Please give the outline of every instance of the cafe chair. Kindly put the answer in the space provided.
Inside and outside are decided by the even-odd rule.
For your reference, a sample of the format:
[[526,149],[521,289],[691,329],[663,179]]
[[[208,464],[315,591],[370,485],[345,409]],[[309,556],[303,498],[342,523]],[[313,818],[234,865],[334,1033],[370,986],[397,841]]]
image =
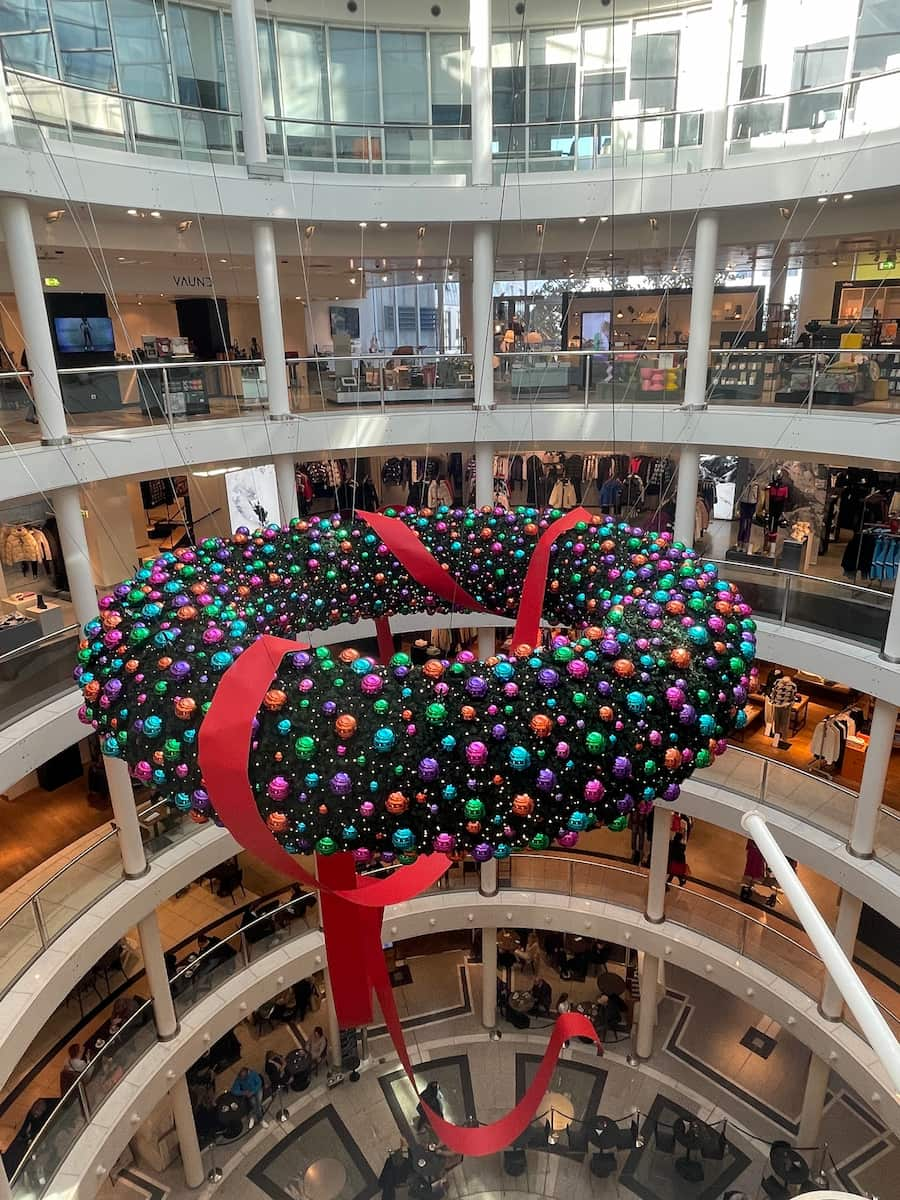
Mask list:
[[703,1158],[711,1160],[724,1160],[726,1141],[723,1131],[706,1126],[701,1131],[700,1153]]
[[503,1156],[503,1167],[504,1173],[512,1177],[518,1177],[525,1173],[527,1165],[526,1153],[524,1149],[518,1148],[514,1148],[504,1151]]
[[590,1169],[593,1176],[600,1178],[607,1178],[615,1172],[617,1164],[616,1155],[612,1152],[605,1152],[597,1151],[591,1156]]
[[583,1155],[586,1151],[588,1147],[588,1131],[586,1126],[572,1122],[567,1127],[566,1132],[569,1148],[573,1151]]
[[657,1150],[666,1153],[674,1153],[675,1149],[675,1138],[673,1129],[657,1124],[655,1130],[655,1140]]
[[274,1016],[276,1007],[274,1002],[268,1002],[254,1012],[253,1017],[257,1036],[261,1037],[266,1025],[271,1033],[275,1028]]
[[518,1012],[508,1006],[507,1011],[507,1019],[512,1026],[517,1029],[526,1029],[530,1028],[530,1018],[528,1014]]
[[762,1184],[762,1188],[765,1194],[772,1200],[789,1200],[790,1193],[787,1187],[773,1175],[763,1177]]
[[229,897],[234,905],[236,903],[235,892],[239,889],[241,893],[242,897],[246,897],[246,891],[243,885],[243,869],[239,867],[225,874],[220,875],[218,895],[222,898]]

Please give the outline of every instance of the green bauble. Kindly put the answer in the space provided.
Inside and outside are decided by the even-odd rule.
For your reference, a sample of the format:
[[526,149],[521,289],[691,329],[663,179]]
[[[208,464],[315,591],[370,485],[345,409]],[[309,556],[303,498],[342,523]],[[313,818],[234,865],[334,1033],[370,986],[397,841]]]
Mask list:
[[317,852],[323,855],[332,855],[338,850],[338,846],[335,840],[329,836],[324,836],[316,841],[316,848]]
[[464,807],[465,815],[468,820],[480,820],[484,813],[484,805],[482,801],[472,798],[467,801]]
[[598,754],[602,752],[606,745],[606,737],[601,731],[591,730],[586,737],[586,746],[590,754]]
[[548,835],[544,833],[536,833],[530,840],[529,845],[531,849],[539,851],[548,849],[550,843],[550,839]]
[[314,737],[306,735],[297,738],[295,742],[295,750],[299,757],[304,760],[310,760],[315,756],[317,747]]
[[614,832],[622,832],[628,827],[628,819],[627,814],[622,814],[607,823],[607,828]]

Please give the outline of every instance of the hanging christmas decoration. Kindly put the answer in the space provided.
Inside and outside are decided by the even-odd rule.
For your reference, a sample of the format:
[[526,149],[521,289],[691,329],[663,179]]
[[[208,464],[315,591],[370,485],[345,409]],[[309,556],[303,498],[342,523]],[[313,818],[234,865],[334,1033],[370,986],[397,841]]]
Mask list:
[[[598,823],[620,829],[633,809],[647,810],[656,798],[674,802],[684,779],[725,751],[728,732],[742,725],[756,626],[737,589],[670,535],[642,531],[579,511],[564,516],[557,511],[439,508],[293,521],[288,529],[239,530],[230,541],[209,538],[196,548],[162,555],[100,602],[101,616],[86,627],[75,675],[85,695],[81,718],[99,732],[103,753],[124,759],[134,777],[201,822],[217,815],[196,761],[200,729],[222,677],[261,635],[290,636],[340,623],[461,607],[519,617],[511,651],[482,662],[469,652],[416,667],[400,652],[381,664],[353,649],[299,648],[272,663],[271,682],[256,716],[247,767],[254,798],[271,834],[290,853],[351,851],[358,863],[410,863],[420,853],[468,854],[480,862],[521,849],[569,848]],[[537,614],[570,631],[536,647]]]

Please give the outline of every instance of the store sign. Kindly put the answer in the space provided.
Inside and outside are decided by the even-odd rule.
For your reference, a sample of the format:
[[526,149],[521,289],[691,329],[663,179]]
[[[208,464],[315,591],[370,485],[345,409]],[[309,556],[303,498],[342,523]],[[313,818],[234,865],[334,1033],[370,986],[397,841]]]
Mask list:
[[891,259],[883,259],[878,264],[878,271],[893,271],[896,265],[895,260]]
[[212,277],[208,275],[172,275],[174,287],[177,289],[188,289],[203,290],[212,288]]

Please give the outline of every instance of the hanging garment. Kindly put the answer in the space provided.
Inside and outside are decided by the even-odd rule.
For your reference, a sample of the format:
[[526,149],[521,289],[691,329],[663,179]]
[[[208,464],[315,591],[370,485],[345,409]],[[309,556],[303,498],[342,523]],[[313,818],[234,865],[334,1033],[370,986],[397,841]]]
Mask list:
[[695,541],[699,539],[707,531],[709,524],[709,512],[705,500],[698,496],[695,505],[695,516],[694,529]]
[[581,503],[582,497],[583,455],[575,454],[566,457],[563,465],[565,477],[573,486],[577,503]]
[[384,462],[381,473],[382,484],[386,486],[402,486],[408,477],[408,461],[395,457],[391,457]]
[[549,503],[552,508],[567,510],[575,507],[578,501],[573,483],[567,479],[559,479],[554,485],[550,494]]
[[23,526],[16,526],[11,530],[6,539],[3,551],[3,560],[6,565],[11,565],[22,562],[32,562],[37,563],[40,557],[37,541],[30,530]]
[[644,485],[638,474],[633,473],[628,476],[623,486],[622,503],[625,509],[630,512],[639,512],[643,504],[644,492]]
[[750,540],[752,529],[752,521],[756,508],[757,501],[755,500],[742,500],[739,504],[739,521],[737,539],[738,546],[742,546],[748,544]]
[[829,765],[836,763],[840,755],[841,745],[841,738],[834,719],[829,717],[819,722],[813,732],[811,743],[811,752],[813,756],[822,760]]
[[449,482],[446,478],[440,478],[432,481],[428,486],[427,499],[428,507],[434,509],[443,506],[452,507],[454,500],[454,494]]
[[526,500],[529,505],[540,507],[546,503],[546,496],[543,466],[539,457],[535,454],[530,454],[527,460],[526,465],[527,495]]
[[623,485],[619,478],[612,476],[605,481],[600,488],[599,497],[599,503],[604,512],[617,514],[620,510]]

